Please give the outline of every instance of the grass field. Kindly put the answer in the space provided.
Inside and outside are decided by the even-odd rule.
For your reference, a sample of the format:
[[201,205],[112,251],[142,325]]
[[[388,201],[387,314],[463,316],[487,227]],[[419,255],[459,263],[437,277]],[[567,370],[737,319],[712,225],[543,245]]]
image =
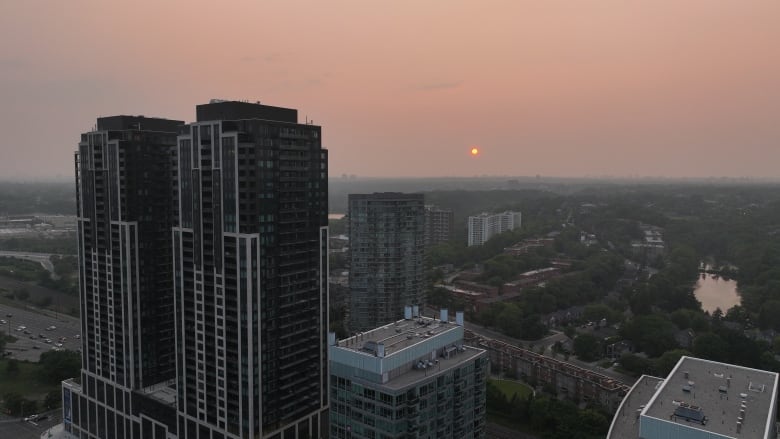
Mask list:
[[518,398],[525,398],[533,393],[533,389],[529,386],[525,384],[514,381],[493,379],[489,381],[498,388],[507,398],[507,400],[511,400],[514,394],[517,394]]
[[20,361],[18,363],[19,368],[17,372],[11,375],[8,374],[7,369],[8,360],[4,359],[0,361],[0,393],[0,398],[5,394],[12,393],[16,393],[28,399],[43,400],[48,392],[59,389],[60,385],[50,385],[40,383],[37,377],[38,372],[41,366],[37,363],[24,362]]

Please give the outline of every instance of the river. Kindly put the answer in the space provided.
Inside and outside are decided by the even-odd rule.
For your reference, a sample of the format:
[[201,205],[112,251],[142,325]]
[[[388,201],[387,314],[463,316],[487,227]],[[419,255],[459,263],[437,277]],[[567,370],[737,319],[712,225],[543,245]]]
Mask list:
[[695,297],[701,302],[702,309],[711,313],[717,308],[720,308],[724,313],[733,306],[740,304],[741,299],[737,292],[737,282],[734,280],[727,280],[717,275],[706,273],[701,273],[694,292]]

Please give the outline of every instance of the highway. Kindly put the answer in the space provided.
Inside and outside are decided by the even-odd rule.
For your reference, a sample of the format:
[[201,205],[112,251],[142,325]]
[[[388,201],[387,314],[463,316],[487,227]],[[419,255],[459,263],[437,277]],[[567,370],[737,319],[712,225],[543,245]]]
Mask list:
[[55,279],[58,277],[54,271],[54,267],[50,259],[53,256],[63,256],[56,254],[39,253],[29,252],[5,251],[0,251],[0,257],[8,257],[27,260],[40,263],[43,268],[50,272],[51,276]]

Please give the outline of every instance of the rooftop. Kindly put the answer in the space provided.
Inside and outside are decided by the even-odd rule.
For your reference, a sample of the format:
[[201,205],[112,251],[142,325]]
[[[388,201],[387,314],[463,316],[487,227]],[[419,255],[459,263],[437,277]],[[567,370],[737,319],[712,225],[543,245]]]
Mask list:
[[607,437],[607,439],[616,439],[639,438],[639,413],[645,406],[663,382],[663,379],[651,376],[643,375],[633,386],[621,403],[612,421]]
[[463,346],[461,350],[454,350],[452,354],[448,357],[440,357],[433,361],[425,368],[413,368],[399,375],[392,378],[383,385],[390,389],[401,389],[428,377],[433,377],[450,369],[458,366],[464,363],[475,359],[486,352],[485,350],[467,346]]
[[375,355],[380,344],[384,347],[384,357],[390,357],[394,353],[422,342],[438,335],[455,330],[460,327],[455,324],[428,317],[421,316],[410,319],[404,319],[339,341],[336,346]]
[[[767,431],[774,425],[776,396],[779,374],[765,371],[689,357],[682,357],[670,374],[649,402],[643,412],[643,416],[685,425],[689,427],[729,437],[738,437],[742,439],[761,439],[767,437]],[[741,431],[737,433],[737,422],[741,422]]]
[[165,382],[145,388],[143,389],[143,393],[147,396],[152,398],[166,405],[175,406],[177,395],[173,382]]

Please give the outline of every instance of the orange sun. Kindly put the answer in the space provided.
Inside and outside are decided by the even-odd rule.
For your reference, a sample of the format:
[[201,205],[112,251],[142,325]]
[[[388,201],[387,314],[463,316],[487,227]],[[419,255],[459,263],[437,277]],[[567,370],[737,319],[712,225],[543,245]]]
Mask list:
[[470,152],[472,156],[477,156],[480,152],[478,148],[477,147],[473,147]]

